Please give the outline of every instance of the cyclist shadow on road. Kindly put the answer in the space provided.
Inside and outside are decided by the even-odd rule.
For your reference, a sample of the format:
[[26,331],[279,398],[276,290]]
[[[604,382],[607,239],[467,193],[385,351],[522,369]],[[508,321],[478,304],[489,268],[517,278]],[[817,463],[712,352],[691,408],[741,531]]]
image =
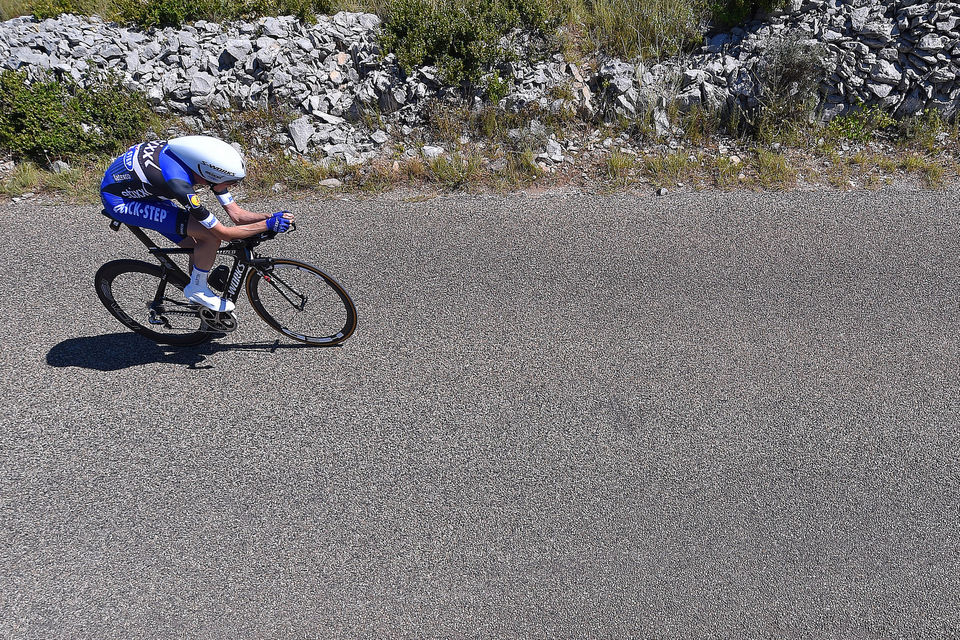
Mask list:
[[68,339],[54,346],[47,354],[47,363],[54,367],[77,367],[107,372],[154,363],[166,363],[176,365],[184,365],[191,369],[203,369],[214,368],[209,364],[203,364],[206,357],[219,352],[245,350],[271,352],[288,349],[311,348],[311,345],[283,344],[278,341],[242,344],[225,344],[211,342],[191,347],[172,347],[155,343],[135,334],[123,332],[103,335]]

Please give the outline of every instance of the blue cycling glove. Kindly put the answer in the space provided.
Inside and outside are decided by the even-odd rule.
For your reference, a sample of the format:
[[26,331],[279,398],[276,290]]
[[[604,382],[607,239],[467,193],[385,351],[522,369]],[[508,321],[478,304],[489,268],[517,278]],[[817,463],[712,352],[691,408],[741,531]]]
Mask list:
[[283,216],[290,212],[284,211],[274,213],[266,222],[268,230],[278,233],[284,233],[289,229],[291,220]]

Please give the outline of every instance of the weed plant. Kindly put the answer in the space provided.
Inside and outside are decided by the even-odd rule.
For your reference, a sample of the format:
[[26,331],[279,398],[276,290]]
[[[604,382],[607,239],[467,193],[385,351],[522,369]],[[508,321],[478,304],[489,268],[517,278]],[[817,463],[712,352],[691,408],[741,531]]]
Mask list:
[[825,132],[829,140],[846,140],[854,142],[865,143],[872,141],[881,133],[896,125],[896,121],[877,105],[866,107],[861,102],[849,113],[834,118],[825,126]]
[[627,184],[637,164],[635,156],[618,151],[614,151],[606,157],[606,177],[611,180],[616,184],[623,186]]
[[685,156],[679,153],[671,153],[665,155],[661,155],[644,158],[642,166],[645,174],[653,185],[659,187],[671,187],[686,180],[693,172],[693,163]]
[[753,126],[752,135],[764,142],[781,141],[795,136],[798,124],[805,129],[813,118],[815,109],[819,100],[819,85],[825,76],[824,51],[820,46],[808,44],[797,36],[786,36],[770,43],[758,61],[756,75],[759,90],[760,108],[748,120]]
[[915,146],[927,153],[934,153],[942,149],[941,137],[947,140],[957,141],[957,128],[958,124],[956,120],[952,123],[947,123],[936,109],[927,109],[919,115],[896,122],[891,121],[890,126],[895,127],[903,143]]
[[626,58],[663,58],[690,50],[702,42],[703,24],[709,16],[709,8],[702,3],[685,0],[585,0],[583,15],[589,43],[594,50],[603,51],[615,56]]
[[784,155],[758,147],[756,151],[755,165],[757,182],[762,188],[774,190],[790,188],[796,185],[798,173],[788,162]]
[[734,188],[739,182],[740,168],[740,164],[735,162],[728,157],[721,156],[715,159],[710,168],[710,172],[713,180],[713,184],[720,189],[727,190]]
[[480,158],[474,154],[457,154],[444,155],[427,161],[428,174],[430,181],[446,189],[453,190],[471,186],[479,182],[482,176],[482,170]]

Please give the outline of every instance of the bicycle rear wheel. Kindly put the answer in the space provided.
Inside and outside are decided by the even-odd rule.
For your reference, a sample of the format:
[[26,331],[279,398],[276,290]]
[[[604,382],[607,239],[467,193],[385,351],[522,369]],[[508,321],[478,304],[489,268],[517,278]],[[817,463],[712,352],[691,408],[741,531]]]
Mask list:
[[269,325],[281,334],[298,341],[317,346],[333,346],[343,342],[354,332],[357,322],[356,307],[347,292],[332,278],[314,266],[294,260],[274,259],[265,267],[251,270],[246,283],[247,295],[254,310]]
[[161,266],[134,260],[116,260],[105,264],[96,272],[95,281],[97,294],[108,311],[122,323],[140,335],[159,343],[180,346],[196,345],[209,340],[214,336],[211,332],[201,330],[201,321],[198,308],[184,298],[182,291],[187,282],[164,273]]

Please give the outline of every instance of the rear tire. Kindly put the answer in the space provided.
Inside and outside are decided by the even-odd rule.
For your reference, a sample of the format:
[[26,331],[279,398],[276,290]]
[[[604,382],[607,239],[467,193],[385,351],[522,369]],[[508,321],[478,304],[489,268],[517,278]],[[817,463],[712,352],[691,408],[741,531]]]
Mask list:
[[315,346],[333,346],[341,343],[351,336],[357,325],[356,307],[347,292],[332,278],[314,266],[294,260],[274,259],[265,267],[251,270],[246,283],[247,294],[252,307],[265,322],[281,334],[298,341]]
[[[201,331],[201,320],[196,306],[187,301],[182,292],[188,281],[178,274],[165,274],[159,265],[133,260],[115,260],[105,264],[96,272],[95,281],[97,295],[110,313],[131,330],[155,342],[177,346],[197,345],[213,338],[212,332]],[[159,305],[153,305],[161,281],[165,281],[165,289]]]

